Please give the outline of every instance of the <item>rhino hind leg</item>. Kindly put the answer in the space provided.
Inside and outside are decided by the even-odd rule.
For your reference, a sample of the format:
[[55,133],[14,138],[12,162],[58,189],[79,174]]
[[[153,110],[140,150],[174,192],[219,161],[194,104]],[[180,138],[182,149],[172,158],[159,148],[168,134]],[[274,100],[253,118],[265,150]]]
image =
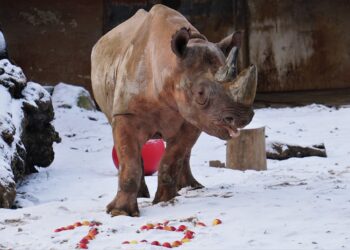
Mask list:
[[119,178],[119,186],[117,194],[113,200],[107,205],[107,212],[113,216],[126,215],[136,217],[140,214],[137,202],[137,198],[142,180],[143,175],[142,171],[141,154],[141,146],[146,139],[144,135],[144,141],[140,141],[140,134],[136,135],[134,134],[135,128],[131,124],[137,123],[131,118],[120,116],[113,121],[113,136],[116,143],[121,167],[118,178]]
[[205,187],[197,181],[193,176],[190,167],[190,156],[191,152],[190,152],[188,153],[187,153],[184,159],[182,168],[181,169],[177,179],[177,190],[179,190],[185,187],[190,187],[193,189],[200,189]]

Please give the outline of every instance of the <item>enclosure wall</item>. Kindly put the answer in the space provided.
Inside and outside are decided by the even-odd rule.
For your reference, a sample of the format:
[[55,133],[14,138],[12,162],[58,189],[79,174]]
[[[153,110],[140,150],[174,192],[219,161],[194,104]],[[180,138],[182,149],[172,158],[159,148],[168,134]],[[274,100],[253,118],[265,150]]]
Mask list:
[[181,0],[128,0],[78,0],[74,1],[18,0],[0,0],[0,24],[7,39],[9,54],[14,61],[22,67],[29,78],[45,84],[56,84],[61,81],[82,85],[90,90],[90,53],[93,45],[101,35],[131,16],[140,8],[148,10],[156,3],[163,3],[183,13],[190,21],[196,27],[212,41],[217,41],[238,29],[245,30],[245,43],[241,50],[241,62],[245,65],[256,63],[259,69],[259,83],[258,90],[262,92],[350,88],[350,1],[346,0],[282,0]]

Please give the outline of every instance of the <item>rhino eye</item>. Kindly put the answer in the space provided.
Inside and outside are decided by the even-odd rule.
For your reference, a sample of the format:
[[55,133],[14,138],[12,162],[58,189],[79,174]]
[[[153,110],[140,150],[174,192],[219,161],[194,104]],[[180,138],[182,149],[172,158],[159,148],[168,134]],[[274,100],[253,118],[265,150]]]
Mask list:
[[194,91],[194,96],[196,103],[200,105],[201,107],[205,107],[209,102],[209,91],[205,86],[201,85],[197,87],[196,87]]

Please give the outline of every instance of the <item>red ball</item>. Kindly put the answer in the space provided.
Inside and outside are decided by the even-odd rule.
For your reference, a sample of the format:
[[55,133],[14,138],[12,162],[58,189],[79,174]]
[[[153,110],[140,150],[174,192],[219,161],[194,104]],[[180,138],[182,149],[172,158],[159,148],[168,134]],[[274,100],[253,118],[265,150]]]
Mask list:
[[[164,141],[161,139],[153,139],[155,140],[150,140],[148,141],[143,145],[141,153],[143,161],[144,169],[144,175],[149,176],[147,175],[151,175],[154,173],[158,170],[159,164],[164,153],[165,149]],[[113,147],[112,151],[112,155],[113,161],[117,169],[119,169],[119,162],[115,147]]]

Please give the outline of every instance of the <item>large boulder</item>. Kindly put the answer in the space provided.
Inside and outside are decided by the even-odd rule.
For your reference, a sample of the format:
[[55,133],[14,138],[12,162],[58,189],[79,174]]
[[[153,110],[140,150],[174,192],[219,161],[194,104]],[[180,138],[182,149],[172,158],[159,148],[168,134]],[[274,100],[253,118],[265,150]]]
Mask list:
[[69,108],[77,107],[88,110],[96,110],[96,108],[95,104],[88,91],[82,87],[72,85],[64,83],[59,83],[54,87],[52,97],[54,100],[55,105],[59,108]]
[[21,136],[22,141],[27,151],[26,164],[26,174],[37,172],[34,166],[45,167],[50,165],[54,159],[53,142],[60,142],[61,139],[51,123],[54,118],[54,111],[50,95],[43,87],[36,83],[32,82],[28,82],[26,88],[24,88],[22,92],[23,96],[23,104],[22,109],[24,112],[24,116],[22,125],[23,129]]
[[36,83],[27,81],[25,76],[20,68],[14,65],[8,59],[2,59],[0,62],[0,207],[8,208],[12,206],[16,195],[16,182],[24,178],[25,175],[36,171],[35,166],[40,167],[46,167],[50,165],[54,158],[53,143],[61,141],[58,134],[50,122],[54,119],[54,113],[51,98],[49,94],[43,87]]

